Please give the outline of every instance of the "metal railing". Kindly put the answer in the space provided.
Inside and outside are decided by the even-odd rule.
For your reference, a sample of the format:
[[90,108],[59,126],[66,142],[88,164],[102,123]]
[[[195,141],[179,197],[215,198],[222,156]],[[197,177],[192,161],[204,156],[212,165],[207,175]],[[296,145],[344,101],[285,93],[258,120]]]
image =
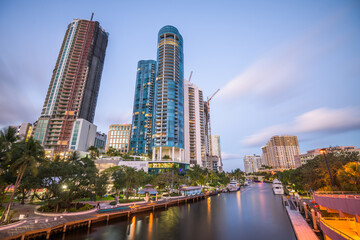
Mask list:
[[360,200],[360,194],[359,192],[341,191],[318,191],[314,193],[314,195],[318,195],[320,197],[327,197],[338,198],[342,198],[353,199]]

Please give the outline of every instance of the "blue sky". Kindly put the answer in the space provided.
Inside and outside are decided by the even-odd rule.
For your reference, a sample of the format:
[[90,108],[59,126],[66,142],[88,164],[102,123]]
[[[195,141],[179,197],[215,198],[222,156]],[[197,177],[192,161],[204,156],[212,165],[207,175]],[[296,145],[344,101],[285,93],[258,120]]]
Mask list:
[[75,18],[89,19],[93,11],[95,19],[110,34],[95,118],[95,123],[102,132],[107,132],[109,124],[131,122],[131,118],[137,62],[143,59],[156,59],[157,33],[163,25],[172,25],[178,28],[184,39],[185,78],[194,70],[192,81],[202,89],[207,97],[218,89],[222,89],[211,102],[212,128],[213,134],[221,135],[224,168],[228,171],[238,167],[243,168],[243,156],[247,154],[261,154],[261,148],[271,136],[279,134],[293,134],[298,136],[301,152],[320,147],[340,145],[353,145],[360,147],[360,2],[356,0],[279,1],[114,1],[5,1],[0,2],[0,28],[2,32],[0,40],[0,127],[23,122],[34,122],[39,116],[67,25]]

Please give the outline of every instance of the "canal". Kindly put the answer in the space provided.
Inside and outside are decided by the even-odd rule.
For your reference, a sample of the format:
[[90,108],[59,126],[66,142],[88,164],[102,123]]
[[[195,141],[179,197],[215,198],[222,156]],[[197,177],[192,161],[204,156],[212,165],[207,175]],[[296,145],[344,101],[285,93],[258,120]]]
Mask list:
[[114,221],[107,225],[95,225],[88,231],[71,232],[59,239],[75,240],[82,239],[96,240],[105,239],[111,240],[114,239],[146,239],[150,240],[167,239],[184,239],[188,240],[203,239],[216,239],[225,240],[229,239],[260,240],[268,239],[281,240],[289,240],[296,239],[292,227],[285,210],[282,205],[280,197],[272,194],[271,184],[261,183],[253,183],[240,191],[232,193],[224,193],[196,202],[169,208],[169,210],[144,213],[133,216],[128,220]]

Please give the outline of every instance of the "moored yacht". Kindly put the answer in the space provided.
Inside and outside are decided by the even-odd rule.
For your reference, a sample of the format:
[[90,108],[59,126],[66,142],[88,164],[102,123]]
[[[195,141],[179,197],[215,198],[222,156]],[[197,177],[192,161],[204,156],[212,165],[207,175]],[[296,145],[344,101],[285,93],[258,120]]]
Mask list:
[[234,179],[232,180],[231,180],[227,187],[228,191],[230,192],[234,192],[240,190],[240,186],[236,180]]
[[274,194],[279,195],[284,194],[284,190],[283,187],[281,183],[278,179],[274,179],[272,186],[272,187]]

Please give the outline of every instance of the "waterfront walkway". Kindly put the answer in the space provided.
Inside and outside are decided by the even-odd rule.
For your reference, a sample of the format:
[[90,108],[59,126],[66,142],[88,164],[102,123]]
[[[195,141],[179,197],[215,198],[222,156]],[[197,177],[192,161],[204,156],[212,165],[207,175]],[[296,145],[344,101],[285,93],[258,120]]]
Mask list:
[[119,204],[115,206],[108,207],[102,206],[100,210],[90,212],[82,214],[66,214],[54,216],[54,214],[47,214],[50,216],[38,215],[35,217],[30,217],[16,223],[0,227],[0,239],[15,239],[19,238],[24,239],[30,236],[34,238],[46,235],[46,239],[50,239],[50,235],[61,232],[65,232],[70,228],[86,227],[90,228],[92,223],[103,221],[109,222],[110,219],[125,216],[129,217],[132,214],[145,211],[149,211],[161,208],[167,209],[168,206],[200,200],[211,194],[202,194],[186,197],[173,197],[168,199],[150,203],[138,202],[130,204]]
[[304,219],[302,215],[296,210],[291,210],[289,206],[285,206],[292,225],[293,227],[298,240],[318,240],[318,238],[316,235],[305,220]]

